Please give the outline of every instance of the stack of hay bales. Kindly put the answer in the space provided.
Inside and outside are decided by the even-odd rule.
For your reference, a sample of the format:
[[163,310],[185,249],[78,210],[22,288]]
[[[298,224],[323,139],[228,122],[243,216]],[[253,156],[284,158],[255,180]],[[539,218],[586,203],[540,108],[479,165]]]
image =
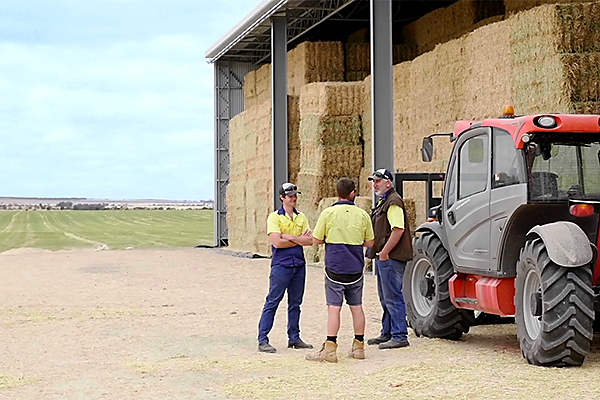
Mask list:
[[[287,69],[288,95],[299,96],[301,87],[306,84],[314,82],[344,81],[344,51],[341,42],[303,42],[287,53]],[[245,109],[271,101],[271,64],[264,64],[259,68],[246,74],[244,81],[244,91]]]
[[600,1],[588,3],[563,4],[556,6],[559,30],[558,37],[558,50],[561,54],[562,61],[565,78],[565,93],[572,104],[573,111],[579,113],[600,114]]
[[363,163],[362,129],[360,117],[364,92],[363,82],[356,83],[313,83],[303,87],[300,96],[300,111],[301,115],[300,130],[301,151],[300,160],[300,170],[297,183],[302,193],[300,197],[300,206],[312,225],[316,222],[319,204],[323,198],[336,196],[335,184],[341,177],[348,177],[357,182]]
[[364,80],[370,73],[370,47],[369,43],[347,43],[345,46],[345,80],[348,82]]
[[588,2],[591,0],[504,0],[504,4],[507,16],[518,12],[523,11],[542,5],[557,3],[569,3]]
[[303,42],[288,52],[288,95],[300,95],[301,88],[307,84],[315,82],[335,82],[344,80],[344,50],[341,42]]
[[505,8],[503,3],[499,1],[461,0],[447,7],[438,9],[403,27],[402,32],[402,41],[406,44],[416,45],[418,48],[418,53],[422,54],[431,50],[438,44],[457,38],[466,33],[474,29],[480,21],[486,20],[499,16],[503,16],[505,12]]
[[300,170],[300,152],[301,147],[299,131],[300,127],[300,115],[299,102],[300,96],[288,96],[288,180],[293,183],[297,182],[298,174]]
[[[503,21],[482,27],[469,34],[443,44],[411,61],[394,66],[394,105],[395,167],[402,172],[446,171],[451,145],[444,137],[435,138],[435,154],[433,163],[423,163],[420,159],[421,138],[432,133],[453,131],[455,120],[478,120],[500,116],[504,105],[513,104],[518,114],[527,114],[543,112],[573,112],[600,113],[600,57],[600,2],[545,5],[515,14]],[[418,215],[417,224],[425,219],[424,185],[419,183],[405,185],[405,196],[415,199]],[[363,124],[366,133],[370,130],[371,111],[370,106],[370,77],[365,80],[366,89]],[[363,170],[361,182],[361,192],[366,186],[365,178],[369,174]],[[372,163],[372,156],[365,151],[365,165]],[[369,134],[365,134],[365,149],[370,148]]]
[[[346,72],[345,77],[347,82],[357,81],[361,81],[370,75],[370,43],[347,43],[345,47]],[[393,55],[393,64],[397,64],[406,61],[412,60],[418,56],[418,47],[414,45],[401,44],[397,44],[392,47]]]
[[269,254],[270,248],[266,231],[266,218],[272,207],[271,125],[272,121],[270,103],[252,107],[233,118],[230,122],[230,180],[227,190],[227,220],[229,231],[229,242],[231,247],[263,254]]

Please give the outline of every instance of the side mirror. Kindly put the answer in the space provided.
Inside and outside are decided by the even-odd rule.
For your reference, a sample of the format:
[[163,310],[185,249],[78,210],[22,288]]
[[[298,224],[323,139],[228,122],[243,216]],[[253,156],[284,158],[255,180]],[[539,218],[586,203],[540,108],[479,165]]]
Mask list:
[[430,162],[432,161],[433,153],[433,138],[429,137],[424,137],[423,139],[421,151],[422,155],[422,160],[425,162]]

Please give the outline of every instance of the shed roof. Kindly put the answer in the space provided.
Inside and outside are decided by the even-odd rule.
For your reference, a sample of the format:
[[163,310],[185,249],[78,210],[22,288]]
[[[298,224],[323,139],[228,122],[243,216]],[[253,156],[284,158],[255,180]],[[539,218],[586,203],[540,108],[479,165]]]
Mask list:
[[[252,62],[258,64],[270,60],[271,30],[270,18],[274,16],[285,15],[287,19],[288,48],[292,48],[303,40],[341,40],[343,36],[369,25],[370,1],[362,0],[263,0],[260,4],[207,50],[205,55],[210,63],[219,60]],[[395,26],[408,23],[438,8],[445,7],[457,1],[425,1],[392,0],[393,21]]]

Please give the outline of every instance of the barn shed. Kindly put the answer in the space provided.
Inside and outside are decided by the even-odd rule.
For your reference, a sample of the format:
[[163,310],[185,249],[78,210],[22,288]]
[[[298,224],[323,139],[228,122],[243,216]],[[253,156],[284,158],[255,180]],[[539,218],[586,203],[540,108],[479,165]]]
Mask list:
[[[344,175],[357,181],[362,207],[369,208],[371,195],[366,178],[375,167],[404,172],[444,172],[451,143],[436,145],[435,162],[426,164],[419,159],[421,138],[432,133],[452,131],[455,121],[499,116],[504,105],[512,103],[519,114],[540,112],[599,113],[600,1],[474,0],[447,1],[353,0],[321,1],[265,0],[205,53],[215,70],[215,244],[267,255],[270,251],[266,230],[266,217],[277,205],[277,186],[286,181],[293,181],[301,188],[300,207],[313,227],[319,212],[335,195],[335,181]],[[423,183],[410,183],[403,191],[415,223],[423,222],[426,214]],[[319,261],[318,250],[310,249],[308,260]]]

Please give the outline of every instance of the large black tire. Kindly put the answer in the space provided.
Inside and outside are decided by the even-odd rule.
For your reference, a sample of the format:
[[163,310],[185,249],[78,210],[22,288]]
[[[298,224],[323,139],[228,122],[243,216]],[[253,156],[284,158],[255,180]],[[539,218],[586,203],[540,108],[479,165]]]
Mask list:
[[407,264],[403,281],[403,290],[409,324],[417,336],[424,336],[457,340],[461,338],[463,333],[467,333],[474,320],[473,312],[469,310],[458,309],[451,303],[448,283],[454,272],[448,253],[437,236],[432,233],[424,233],[420,237],[416,237],[413,242],[414,255],[412,260]]
[[593,309],[594,293],[592,289],[592,272],[589,266],[577,267],[561,267],[550,260],[545,244],[539,237],[526,242],[521,250],[517,268],[517,276],[515,282],[515,297],[517,333],[522,353],[529,363],[542,366],[562,367],[567,366],[580,366],[589,352],[593,334],[594,309]]

